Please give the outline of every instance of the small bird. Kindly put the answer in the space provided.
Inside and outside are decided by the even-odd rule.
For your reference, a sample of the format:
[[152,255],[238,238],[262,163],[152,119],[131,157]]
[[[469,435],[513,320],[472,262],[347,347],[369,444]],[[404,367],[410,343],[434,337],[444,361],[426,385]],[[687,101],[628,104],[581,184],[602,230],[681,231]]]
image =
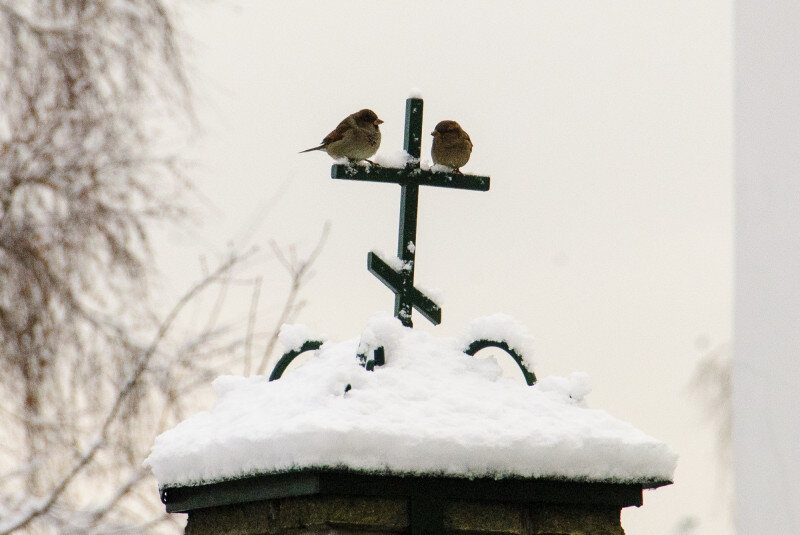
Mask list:
[[346,158],[352,161],[366,160],[376,153],[381,143],[381,134],[378,126],[383,122],[373,110],[363,109],[342,120],[336,128],[323,139],[321,145],[302,151],[302,153],[318,150],[325,150],[333,159]]
[[433,163],[442,165],[453,168],[455,173],[461,173],[460,168],[468,162],[472,151],[473,145],[469,136],[456,121],[449,120],[445,120],[438,123],[432,133],[433,141],[431,152]]

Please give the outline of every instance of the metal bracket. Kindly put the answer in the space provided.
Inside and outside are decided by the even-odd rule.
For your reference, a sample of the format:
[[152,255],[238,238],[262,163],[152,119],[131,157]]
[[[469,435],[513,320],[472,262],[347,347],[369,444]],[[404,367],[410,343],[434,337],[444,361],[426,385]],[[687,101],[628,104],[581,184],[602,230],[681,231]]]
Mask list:
[[[470,342],[464,353],[473,357],[477,352],[489,347],[495,347],[501,349],[510,355],[517,364],[522,372],[526,382],[529,386],[533,385],[537,380],[534,372],[528,369],[524,363],[523,356],[518,353],[504,341],[481,339]],[[293,360],[303,353],[318,350],[323,344],[323,340],[306,340],[301,347],[284,353],[275,366],[268,381],[279,379]],[[382,345],[370,351],[372,355],[368,356],[369,351],[356,354],[360,364],[368,371],[374,371],[376,366],[381,366],[385,364],[385,349]]]
[[375,366],[381,366],[385,364],[385,351],[383,346],[379,346],[372,351],[372,357],[370,360],[365,353],[360,353],[356,355],[361,365],[368,371],[374,371]]
[[511,356],[515,360],[522,372],[526,382],[530,387],[537,381],[535,374],[526,367],[523,361],[523,356],[518,353],[513,349],[509,347],[505,341],[483,339],[472,341],[464,352],[472,357],[479,351],[488,347],[495,347],[503,350]]
[[272,381],[280,378],[291,362],[301,354],[308,351],[317,350],[322,346],[323,342],[322,340],[306,340],[299,349],[294,349],[283,354],[283,355],[276,364],[268,380]]

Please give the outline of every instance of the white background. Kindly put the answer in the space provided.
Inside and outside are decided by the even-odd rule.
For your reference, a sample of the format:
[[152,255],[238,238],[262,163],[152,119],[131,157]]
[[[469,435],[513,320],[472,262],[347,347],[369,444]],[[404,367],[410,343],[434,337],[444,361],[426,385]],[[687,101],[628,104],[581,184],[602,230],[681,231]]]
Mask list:
[[[594,387],[588,401],[665,442],[681,455],[674,485],[646,493],[644,508],[625,510],[622,521],[628,535],[674,534],[685,517],[697,518],[696,534],[730,534],[713,434],[688,386],[699,356],[731,338],[732,236],[732,7],[728,1],[387,2],[265,2],[221,0],[182,8],[203,134],[195,141],[193,178],[213,211],[190,230],[165,232],[159,244],[159,264],[173,282],[163,295],[178,294],[201,269],[200,255],[222,254],[230,241],[240,248],[258,244],[264,252],[253,270],[266,276],[258,321],[273,322],[287,283],[267,244],[270,239],[310,251],[325,221],[332,221],[332,233],[304,295],[310,301],[299,320],[337,340],[355,337],[375,310],[392,310],[392,294],[365,269],[369,249],[395,250],[400,189],[395,186],[330,180],[330,160],[324,153],[296,154],[316,144],[348,114],[369,106],[384,120],[382,152],[401,150],[405,97],[416,86],[425,98],[425,133],[441,119],[457,119],[476,145],[465,172],[492,176],[489,193],[422,188],[420,199],[416,276],[419,286],[443,289],[443,324],[435,328],[416,315],[416,327],[446,335],[457,335],[471,319],[500,311],[514,315],[536,335],[537,376],[588,371]],[[234,321],[245,321],[250,296],[242,291],[240,312]],[[424,136],[423,157],[429,157],[430,137]]]

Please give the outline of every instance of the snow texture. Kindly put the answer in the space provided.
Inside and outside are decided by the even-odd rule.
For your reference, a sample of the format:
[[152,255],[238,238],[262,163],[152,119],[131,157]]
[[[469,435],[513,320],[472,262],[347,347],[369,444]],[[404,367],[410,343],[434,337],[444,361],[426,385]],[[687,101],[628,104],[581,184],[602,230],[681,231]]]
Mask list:
[[375,254],[389,266],[398,273],[404,270],[410,269],[410,262],[405,262],[401,259],[394,255],[388,254],[381,250],[374,249],[371,251]]
[[410,98],[423,99],[422,94],[420,89],[416,87],[412,87],[409,92],[408,98]]
[[443,288],[439,287],[429,287],[415,283],[415,287],[422,293],[434,302],[437,306],[442,307],[446,304],[445,296],[445,292]]
[[454,168],[441,164],[432,164],[430,167],[430,171],[435,172],[449,173],[453,172]]
[[300,324],[283,324],[280,328],[278,340],[286,351],[299,350],[306,341],[324,339],[324,337],[314,336],[306,325]]
[[[585,408],[588,381],[585,374],[574,374],[569,378],[545,378],[530,388],[522,381],[505,378],[494,359],[479,359],[462,353],[460,341],[406,328],[390,316],[376,316],[370,320],[361,338],[339,343],[327,343],[306,363],[277,380],[223,376],[212,383],[219,399],[210,411],[198,413],[158,437],[147,461],[162,486],[189,485],[311,467],[346,467],[365,471],[468,476],[517,476],[640,483],[671,480],[677,458],[666,445],[602,411]],[[511,332],[516,323],[496,318],[473,323],[467,332],[509,339],[515,344],[528,339],[527,334]],[[359,349],[381,346],[385,348],[386,364],[369,372],[359,365],[355,356]],[[501,332],[486,331],[494,324]]]
[[416,163],[417,160],[405,151],[403,150],[398,150],[387,154],[386,152],[376,154],[372,159],[374,163],[380,166],[388,168],[396,168],[401,169],[405,168],[408,163]]
[[498,313],[471,321],[461,338],[462,348],[466,349],[472,341],[483,340],[491,340],[505,343],[512,349],[522,356],[524,365],[530,370],[534,370],[533,353],[533,339],[529,332],[521,323],[511,316]]

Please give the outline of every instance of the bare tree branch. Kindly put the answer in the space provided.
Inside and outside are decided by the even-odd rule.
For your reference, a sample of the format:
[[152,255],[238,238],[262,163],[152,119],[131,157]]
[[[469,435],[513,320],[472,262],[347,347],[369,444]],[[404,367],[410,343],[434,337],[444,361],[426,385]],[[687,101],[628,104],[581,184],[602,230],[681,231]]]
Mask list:
[[[96,438],[88,449],[71,469],[52,490],[47,498],[34,508],[10,525],[0,531],[0,535],[7,535],[26,526],[36,518],[48,512],[79,473],[92,462],[99,450],[106,444],[110,427],[118,417],[123,405],[139,383],[157,349],[183,309],[189,303],[202,291],[210,285],[216,282],[243,259],[236,257],[231,257],[212,273],[197,283],[182,296],[170,311],[159,327],[154,337],[147,348],[143,351],[135,368],[120,390],[115,401],[104,420]],[[129,482],[123,488],[133,484]]]
[[267,343],[260,363],[255,374],[263,375],[275,348],[281,326],[288,321],[297,310],[297,299],[301,289],[306,280],[311,268],[321,252],[327,239],[330,229],[330,222],[326,222],[317,243],[314,248],[305,259],[299,260],[293,247],[289,247],[289,258],[287,258],[274,240],[270,244],[276,256],[290,275],[291,280],[289,293]]
[[[256,315],[261,297],[261,279],[237,277],[242,257],[233,255],[203,274],[164,316],[152,305],[152,225],[180,221],[185,212],[181,199],[191,187],[171,147],[184,140],[164,137],[163,132],[179,132],[194,125],[191,97],[169,7],[174,0],[0,0],[0,335],[0,535],[18,532],[35,534],[155,532],[172,533],[178,529],[152,492],[152,477],[140,468],[155,435],[197,409],[197,400],[214,376],[232,369],[264,369],[276,345],[279,327],[302,307],[301,291],[328,235],[327,225],[311,255],[301,260],[292,246],[284,252],[273,243],[275,254],[290,274],[291,286],[275,327],[266,333],[259,329]],[[243,284],[251,293],[247,325],[224,324],[232,300]],[[190,323],[188,311],[199,313]],[[263,359],[252,356],[264,348]],[[110,497],[101,504],[96,496]]]
[[245,342],[244,365],[244,376],[250,375],[252,363],[252,350],[253,332],[255,327],[258,303],[259,303],[261,287],[263,279],[262,277],[257,277],[254,284],[251,300],[250,310],[248,316],[248,322]]

